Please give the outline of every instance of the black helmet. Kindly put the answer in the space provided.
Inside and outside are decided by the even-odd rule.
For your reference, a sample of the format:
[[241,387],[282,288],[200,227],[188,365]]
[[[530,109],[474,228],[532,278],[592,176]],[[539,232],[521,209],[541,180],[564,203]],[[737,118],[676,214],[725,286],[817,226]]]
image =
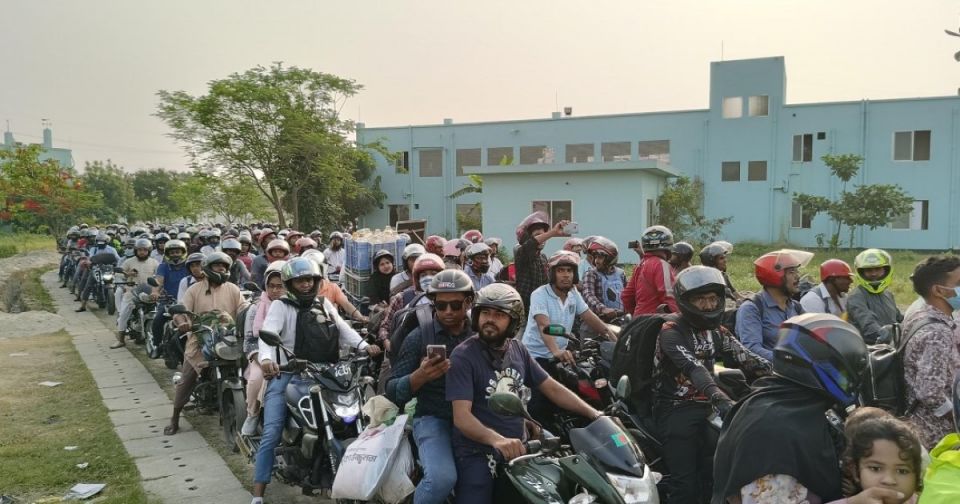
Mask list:
[[468,298],[472,298],[475,292],[473,283],[469,276],[461,270],[445,269],[434,275],[428,287],[427,292],[428,296],[432,299],[437,293],[464,293]]
[[[725,281],[720,271],[706,266],[691,266],[677,275],[674,289],[674,293],[678,307],[684,319],[694,327],[700,329],[717,329],[720,325],[724,312]],[[692,296],[711,292],[716,293],[720,300],[716,308],[710,311],[702,311],[689,300]]]
[[503,283],[495,283],[478,290],[471,312],[472,326],[473,331],[479,331],[479,315],[482,308],[489,308],[498,310],[510,316],[511,322],[507,328],[507,337],[514,337],[525,317],[524,305],[518,292],[512,287]]
[[[214,285],[219,285],[224,283],[228,280],[230,275],[229,270],[233,263],[232,259],[226,253],[217,251],[205,256],[202,261],[202,269],[208,281]],[[211,267],[215,264],[225,264],[227,271],[223,273],[214,272]]]
[[643,233],[641,237],[641,245],[644,252],[663,251],[670,251],[673,245],[673,233],[667,227],[659,225],[655,225],[647,228]]
[[868,364],[868,351],[861,335],[854,326],[831,314],[810,313],[792,317],[781,324],[778,342],[774,350],[773,367],[776,374],[800,385],[821,392],[845,408],[856,403],[860,382]]
[[700,263],[705,266],[715,267],[717,263],[717,258],[728,255],[728,251],[720,242],[714,242],[704,247],[699,253]]
[[688,262],[692,259],[694,251],[693,247],[687,242],[682,241],[674,244],[671,250],[671,256],[679,258],[683,261]]
[[[281,278],[287,289],[287,296],[305,306],[311,305],[316,298],[322,276],[319,265],[311,259],[301,257],[297,257],[287,262],[283,267],[281,271]],[[295,290],[292,285],[292,281],[301,278],[308,278],[314,278],[314,286],[312,291],[305,294]]]

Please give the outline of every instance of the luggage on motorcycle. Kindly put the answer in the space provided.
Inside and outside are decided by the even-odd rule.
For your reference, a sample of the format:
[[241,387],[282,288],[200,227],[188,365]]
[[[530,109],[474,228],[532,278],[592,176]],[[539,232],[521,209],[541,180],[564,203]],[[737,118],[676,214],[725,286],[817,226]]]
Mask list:
[[905,333],[899,342],[895,342],[896,346],[889,344],[868,345],[869,355],[868,366],[863,378],[861,393],[864,406],[872,406],[881,408],[891,412],[898,416],[903,416],[911,412],[914,406],[906,403],[907,390],[904,374],[904,366],[903,359],[906,346],[909,341],[918,330],[930,324],[945,323],[937,319],[929,318],[914,325],[911,331]]
[[[405,429],[407,415],[400,415],[391,426],[384,425],[364,430],[346,449],[340,463],[332,488],[332,498],[337,499],[349,499],[367,501],[377,495],[394,470],[393,466],[401,449],[401,445],[406,442]],[[397,464],[408,469],[412,466],[405,460],[403,464]],[[412,494],[413,487],[412,482],[408,487]],[[409,483],[409,471],[403,475],[407,477]],[[407,454],[412,458],[408,447]],[[392,493],[397,489],[390,489]]]
[[613,384],[617,384],[622,376],[627,376],[629,380],[631,393],[630,401],[632,406],[639,408],[638,413],[645,416],[651,413],[652,399],[651,388],[654,378],[654,360],[657,341],[662,325],[673,316],[660,314],[640,316],[623,327],[616,345],[610,370],[610,379]]
[[432,331],[433,327],[433,307],[431,303],[418,304],[425,294],[420,293],[413,297],[403,308],[392,315],[392,331],[389,336],[390,346],[389,358],[394,359],[399,355],[403,342],[408,334],[418,327],[421,327],[421,332]]

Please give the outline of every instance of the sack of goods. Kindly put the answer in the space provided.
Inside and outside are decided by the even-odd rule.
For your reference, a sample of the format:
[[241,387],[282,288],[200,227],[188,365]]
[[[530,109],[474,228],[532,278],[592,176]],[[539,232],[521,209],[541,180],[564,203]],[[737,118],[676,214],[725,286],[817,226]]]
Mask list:
[[415,487],[410,479],[414,466],[413,456],[405,430],[407,415],[399,415],[391,426],[383,425],[366,429],[347,447],[336,475],[332,490],[332,498],[337,499],[351,499],[365,501],[371,500],[376,496],[378,501],[386,503],[399,503],[414,492]]

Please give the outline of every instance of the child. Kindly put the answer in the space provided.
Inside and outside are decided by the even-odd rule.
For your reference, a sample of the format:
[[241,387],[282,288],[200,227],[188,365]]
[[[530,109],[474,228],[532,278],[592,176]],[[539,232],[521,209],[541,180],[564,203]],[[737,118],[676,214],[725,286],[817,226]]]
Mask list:
[[918,437],[907,424],[891,416],[877,415],[865,415],[845,429],[848,442],[843,464],[849,469],[853,491],[850,497],[830,504],[855,504],[881,502],[885,504],[916,504],[917,493],[921,486],[921,445]]

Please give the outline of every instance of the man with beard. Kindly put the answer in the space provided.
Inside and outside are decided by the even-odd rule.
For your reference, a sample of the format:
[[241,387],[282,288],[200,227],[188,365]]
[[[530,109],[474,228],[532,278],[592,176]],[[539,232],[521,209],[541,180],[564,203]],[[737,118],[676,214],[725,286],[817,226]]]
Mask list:
[[109,347],[113,349],[124,347],[128,321],[133,312],[134,306],[133,297],[136,293],[152,291],[146,279],[154,276],[159,265],[157,261],[150,256],[152,248],[150,240],[143,238],[135,240],[134,247],[135,256],[127,259],[123,262],[121,268],[125,271],[126,281],[137,281],[138,283],[135,289],[125,286],[120,286],[124,293],[121,297],[117,323],[117,336],[118,342]]
[[479,291],[472,313],[472,329],[479,332],[457,347],[451,355],[450,371],[447,376],[446,400],[452,402],[455,428],[453,442],[458,478],[456,493],[456,503],[493,503],[494,478],[491,468],[495,462],[494,451],[499,452],[505,460],[511,460],[525,453],[522,441],[524,437],[524,418],[499,415],[490,410],[487,400],[494,391],[510,391],[522,397],[526,389],[535,388],[556,405],[590,419],[595,419],[602,415],[571,391],[547,375],[522,344],[513,339],[523,321],[524,313],[521,297],[515,289],[505,284],[492,284]]
[[480,289],[496,282],[495,277],[490,271],[491,250],[489,246],[482,242],[478,243],[474,243],[467,247],[466,252],[467,264],[465,270],[467,274],[471,279],[476,290]]
[[812,260],[813,254],[808,252],[788,249],[782,249],[763,255],[754,262],[756,279],[764,287],[759,293],[739,306],[736,318],[736,328],[739,339],[749,350],[769,361],[773,361],[773,349],[777,343],[780,325],[786,320],[796,315],[804,313],[804,309],[792,296],[799,292],[800,269]]
[[345,264],[346,259],[342,233],[334,232],[330,235],[330,247],[324,251],[324,253],[328,267],[328,274],[338,275]]

